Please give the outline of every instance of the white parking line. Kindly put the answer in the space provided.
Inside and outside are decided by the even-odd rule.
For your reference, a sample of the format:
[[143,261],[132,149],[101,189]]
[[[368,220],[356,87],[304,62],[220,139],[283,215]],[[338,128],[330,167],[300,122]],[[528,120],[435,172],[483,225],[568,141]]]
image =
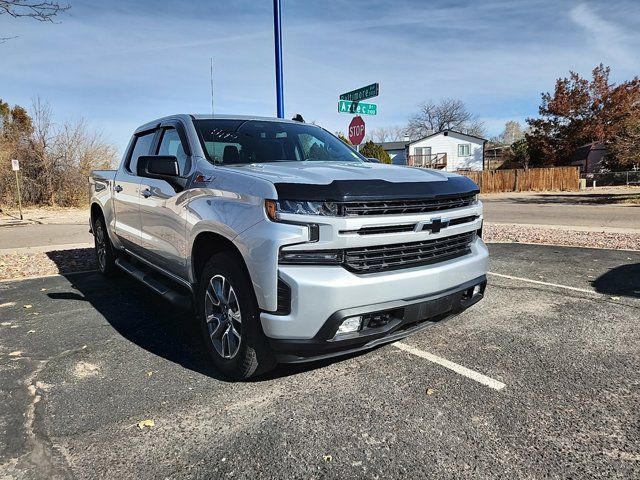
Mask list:
[[536,284],[555,287],[573,291],[575,291],[599,296],[602,295],[592,290],[585,289],[552,283],[530,279],[519,277],[503,274],[492,272],[488,272],[489,275],[493,275],[499,277],[520,281]]
[[457,373],[473,380],[495,390],[501,390],[507,386],[503,383],[470,369],[438,356],[411,346],[400,342],[395,342],[391,344],[399,349],[440,365]]

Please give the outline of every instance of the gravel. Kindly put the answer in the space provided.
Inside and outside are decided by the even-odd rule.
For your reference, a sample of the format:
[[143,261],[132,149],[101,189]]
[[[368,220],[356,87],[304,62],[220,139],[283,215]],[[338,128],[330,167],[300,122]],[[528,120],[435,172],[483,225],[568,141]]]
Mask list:
[[585,247],[594,248],[603,248],[619,250],[640,250],[640,233],[621,233],[582,231],[533,226],[484,224],[483,237],[486,242],[501,243],[527,243]]
[[52,275],[53,274],[62,274],[96,269],[95,256],[93,248],[76,248],[78,249],[59,250],[42,253],[12,253],[0,255],[0,280]]

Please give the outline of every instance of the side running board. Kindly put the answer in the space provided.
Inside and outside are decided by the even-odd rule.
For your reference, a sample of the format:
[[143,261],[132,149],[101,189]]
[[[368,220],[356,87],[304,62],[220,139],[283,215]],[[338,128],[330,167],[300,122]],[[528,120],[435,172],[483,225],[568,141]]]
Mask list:
[[122,258],[121,256],[115,260],[116,265],[130,275],[144,284],[158,294],[175,305],[186,309],[192,306],[191,296],[186,294],[182,294],[154,278],[146,272],[138,268]]

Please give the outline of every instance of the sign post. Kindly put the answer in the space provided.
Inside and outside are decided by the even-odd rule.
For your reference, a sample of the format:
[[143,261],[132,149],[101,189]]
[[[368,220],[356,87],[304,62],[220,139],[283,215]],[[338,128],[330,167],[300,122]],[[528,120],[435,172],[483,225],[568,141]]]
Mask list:
[[15,173],[18,199],[20,216],[20,220],[23,220],[22,210],[21,203],[21,195],[19,177],[18,173],[19,169],[19,160],[15,159],[12,159],[12,169]]
[[284,118],[284,104],[283,83],[282,60],[282,45],[281,22],[281,11],[280,0],[273,0],[274,28],[274,41],[275,59],[276,83],[277,118]]

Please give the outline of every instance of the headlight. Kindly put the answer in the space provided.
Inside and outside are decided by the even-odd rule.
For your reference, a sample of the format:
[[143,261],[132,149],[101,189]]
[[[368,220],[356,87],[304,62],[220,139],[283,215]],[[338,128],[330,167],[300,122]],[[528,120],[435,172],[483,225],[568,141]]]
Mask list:
[[338,207],[336,203],[330,202],[305,201],[289,200],[265,200],[265,207],[267,215],[271,220],[276,221],[279,213],[326,216],[337,216],[338,212]]
[[344,257],[344,252],[341,250],[320,250],[310,251],[280,250],[279,255],[279,264],[308,264],[329,265],[342,264]]

